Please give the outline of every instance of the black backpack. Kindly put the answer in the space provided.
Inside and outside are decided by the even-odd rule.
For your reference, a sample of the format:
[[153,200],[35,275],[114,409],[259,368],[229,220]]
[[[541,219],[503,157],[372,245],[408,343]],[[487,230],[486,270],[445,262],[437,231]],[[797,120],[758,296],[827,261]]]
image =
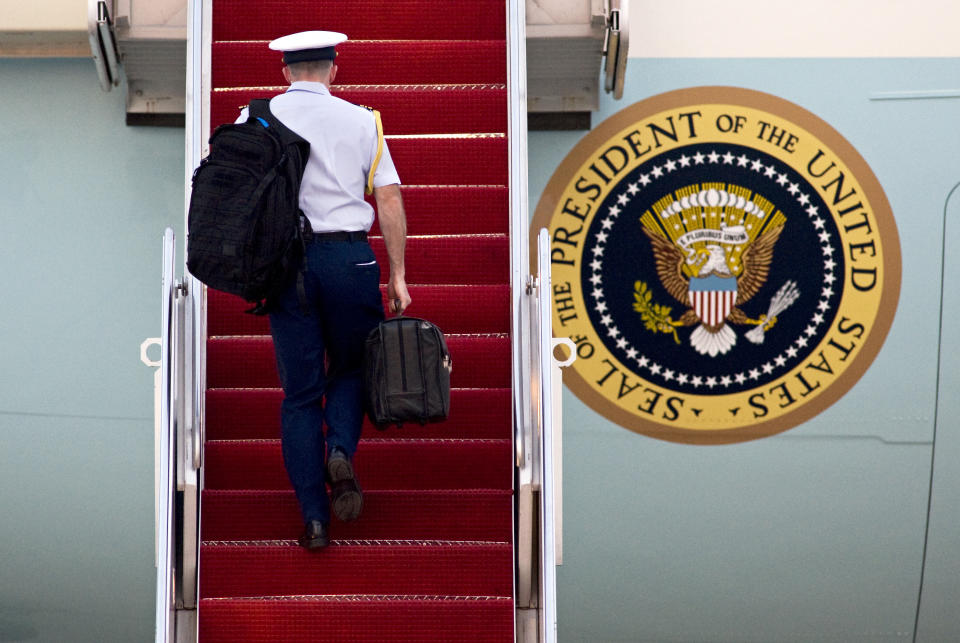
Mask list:
[[265,315],[270,297],[279,294],[303,263],[305,218],[299,208],[299,188],[309,153],[309,143],[286,127],[271,114],[268,99],[251,100],[247,122],[219,126],[210,139],[210,152],[194,172],[188,220],[187,267],[191,273],[208,286],[258,304],[247,312]]
[[385,320],[372,330],[366,341],[364,367],[364,383],[367,413],[377,429],[386,429],[388,425],[415,422],[422,424],[444,420],[449,414],[452,361],[442,332],[434,324],[422,319],[401,316]]

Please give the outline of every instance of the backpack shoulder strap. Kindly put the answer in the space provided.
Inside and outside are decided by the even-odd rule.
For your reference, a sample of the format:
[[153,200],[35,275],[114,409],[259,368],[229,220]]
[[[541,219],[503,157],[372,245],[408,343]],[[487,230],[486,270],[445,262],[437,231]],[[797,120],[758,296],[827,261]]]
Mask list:
[[249,114],[248,120],[253,119],[258,120],[278,138],[282,144],[287,145],[297,143],[309,144],[306,140],[291,130],[285,125],[274,115],[270,109],[270,99],[254,99],[250,101],[248,114]]
[[309,155],[310,143],[305,139],[291,130],[270,111],[270,99],[252,99],[249,105],[248,122],[252,119],[259,120],[264,127],[274,135],[284,148],[292,146],[297,149],[298,154],[295,158],[295,164],[302,175]]

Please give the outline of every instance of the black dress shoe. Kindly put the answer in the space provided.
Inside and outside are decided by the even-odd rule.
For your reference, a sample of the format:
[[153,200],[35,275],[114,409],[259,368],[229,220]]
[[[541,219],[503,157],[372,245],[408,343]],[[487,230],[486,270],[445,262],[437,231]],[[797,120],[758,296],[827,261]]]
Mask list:
[[304,532],[299,539],[299,545],[309,550],[313,550],[326,547],[329,543],[329,536],[327,524],[319,521],[311,521],[306,523]]
[[334,448],[329,453],[326,466],[327,474],[327,478],[331,485],[347,479],[354,479],[355,476],[351,460],[347,457],[345,453],[338,448]]
[[355,478],[350,478],[333,484],[331,491],[331,501],[334,514],[342,521],[347,522],[355,520],[360,516],[363,506],[363,496],[361,488]]
[[327,463],[327,476],[331,486],[331,501],[334,514],[342,521],[348,522],[357,519],[362,511],[363,503],[363,496],[361,488],[356,479],[351,461],[338,449],[333,449],[330,454]]

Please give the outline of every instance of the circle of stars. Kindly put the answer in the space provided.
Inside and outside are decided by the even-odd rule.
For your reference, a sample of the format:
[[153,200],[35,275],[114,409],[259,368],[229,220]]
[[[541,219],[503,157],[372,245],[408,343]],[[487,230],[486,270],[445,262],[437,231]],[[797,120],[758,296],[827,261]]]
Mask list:
[[[834,291],[836,261],[832,258],[835,250],[831,241],[831,234],[825,227],[826,222],[808,194],[804,192],[799,184],[790,181],[786,173],[778,171],[777,167],[743,154],[737,156],[728,151],[721,155],[715,151],[705,154],[699,152],[689,157],[685,152],[675,158],[665,158],[662,164],[656,165],[617,195],[615,204],[608,208],[606,216],[600,220],[601,230],[594,235],[595,241],[592,250],[590,295],[594,302],[593,308],[599,315],[607,336],[625,353],[628,359],[641,369],[668,382],[700,388],[714,389],[719,386],[727,388],[734,384],[742,385],[788,367],[809,344],[824,322]],[[719,377],[694,374],[671,369],[640,353],[624,336],[609,313],[602,286],[601,270],[605,243],[616,220],[633,197],[659,179],[677,170],[693,165],[730,165],[748,169],[772,180],[792,196],[805,211],[818,234],[823,256],[824,270],[823,284],[818,305],[804,331],[781,353],[763,364],[741,372],[725,374]]]

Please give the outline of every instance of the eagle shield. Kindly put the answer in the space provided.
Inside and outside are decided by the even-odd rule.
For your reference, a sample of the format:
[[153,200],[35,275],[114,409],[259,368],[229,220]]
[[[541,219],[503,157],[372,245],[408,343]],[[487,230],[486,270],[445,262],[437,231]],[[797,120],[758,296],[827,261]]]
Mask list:
[[723,324],[736,304],[738,291],[737,284],[737,278],[731,275],[726,277],[713,274],[704,278],[692,277],[689,281],[688,296],[689,304],[694,310],[699,319],[708,327],[718,327]]

